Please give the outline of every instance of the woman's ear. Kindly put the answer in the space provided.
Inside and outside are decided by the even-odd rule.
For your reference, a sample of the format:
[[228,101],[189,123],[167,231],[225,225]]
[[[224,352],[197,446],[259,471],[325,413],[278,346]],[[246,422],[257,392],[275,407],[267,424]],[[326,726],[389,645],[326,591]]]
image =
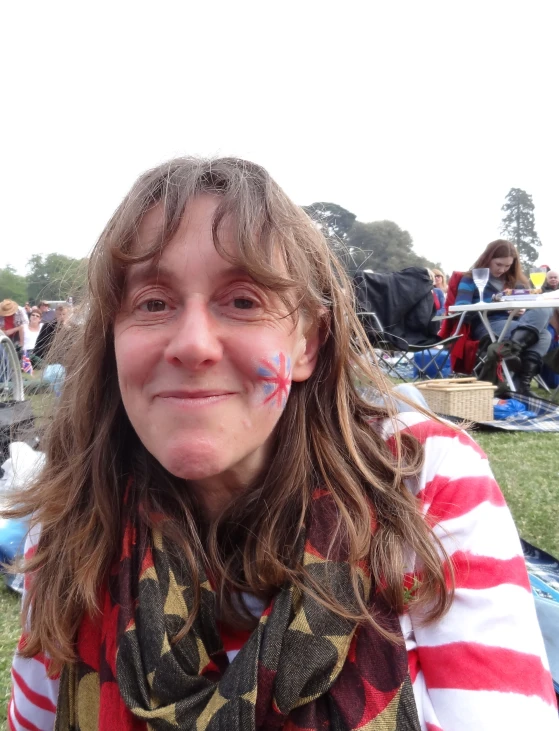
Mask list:
[[292,373],[292,380],[296,382],[302,382],[308,379],[314,371],[318,359],[318,355],[323,339],[321,335],[321,328],[319,324],[314,324],[303,333],[302,333],[298,342],[295,356],[293,360]]

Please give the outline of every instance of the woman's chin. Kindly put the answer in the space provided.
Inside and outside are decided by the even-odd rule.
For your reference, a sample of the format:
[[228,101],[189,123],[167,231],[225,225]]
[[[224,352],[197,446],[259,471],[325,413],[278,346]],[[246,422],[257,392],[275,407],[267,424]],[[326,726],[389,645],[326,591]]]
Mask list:
[[221,474],[226,468],[223,458],[223,453],[207,444],[190,445],[186,447],[182,444],[167,448],[163,454],[154,455],[169,472],[179,478],[190,481],[207,479]]

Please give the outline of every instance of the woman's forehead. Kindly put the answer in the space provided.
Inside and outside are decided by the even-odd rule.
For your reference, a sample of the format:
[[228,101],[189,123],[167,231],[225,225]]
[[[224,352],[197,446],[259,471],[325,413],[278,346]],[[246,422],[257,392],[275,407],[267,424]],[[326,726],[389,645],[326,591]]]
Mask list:
[[[132,247],[132,254],[139,257],[150,254],[157,258],[167,257],[167,250],[170,246],[188,248],[202,241],[206,243],[213,242],[213,232],[214,222],[220,201],[218,197],[210,194],[202,194],[189,201],[179,215],[179,224],[166,222],[164,205],[161,201],[145,213],[137,226]],[[238,252],[235,228],[231,216],[226,215],[219,222],[218,236],[220,249],[227,255],[235,256]]]

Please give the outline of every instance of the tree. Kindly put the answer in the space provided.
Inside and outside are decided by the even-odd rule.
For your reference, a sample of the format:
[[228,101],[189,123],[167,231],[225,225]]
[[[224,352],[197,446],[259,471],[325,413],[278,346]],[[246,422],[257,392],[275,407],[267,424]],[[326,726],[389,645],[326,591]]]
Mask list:
[[17,274],[15,269],[11,266],[7,264],[6,268],[0,269],[0,300],[7,299],[12,299],[22,306],[27,300],[27,285],[25,277]]
[[522,266],[528,268],[534,265],[538,257],[537,249],[542,245],[535,228],[534,206],[531,195],[519,188],[511,188],[501,209],[505,214],[503,218],[501,230],[502,234],[516,246]]
[[329,239],[337,239],[345,241],[356,219],[356,215],[341,206],[334,203],[322,202],[317,202],[303,208],[307,213],[323,230]]
[[27,289],[29,299],[37,301],[41,299],[52,300],[66,300],[69,296],[78,297],[85,286],[87,274],[87,259],[78,259],[55,253],[44,256],[36,254],[28,261]]
[[368,223],[355,222],[347,238],[347,245],[355,270],[362,268],[369,268],[376,272],[383,272],[396,271],[409,266],[417,266],[431,268],[439,266],[414,252],[412,239],[409,233],[391,221],[386,220]]
[[381,272],[395,271],[410,266],[419,266],[432,268],[440,266],[414,253],[411,235],[392,221],[383,221],[364,223],[356,220],[356,215],[338,204],[327,202],[316,202],[303,208],[325,234],[331,246],[349,272],[353,273],[359,269],[368,268]]

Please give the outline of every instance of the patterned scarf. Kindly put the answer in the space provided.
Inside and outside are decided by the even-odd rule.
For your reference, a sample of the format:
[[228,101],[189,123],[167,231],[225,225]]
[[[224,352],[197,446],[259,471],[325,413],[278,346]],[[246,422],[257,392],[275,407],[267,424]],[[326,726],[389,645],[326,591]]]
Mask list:
[[[369,626],[358,626],[330,612],[309,595],[290,585],[280,590],[263,613],[259,623],[232,662],[227,661],[216,619],[216,596],[205,576],[201,575],[201,608],[191,629],[181,640],[172,642],[189,615],[194,596],[187,569],[158,530],[150,531],[137,519],[125,527],[120,560],[114,566],[103,592],[101,617],[84,617],[77,638],[78,662],[66,667],[62,675],[55,730],[98,731],[249,731],[282,729],[289,731],[419,731],[420,727],[408,670],[407,654],[403,644],[396,646]],[[303,565],[315,580],[328,583],[346,605],[352,593],[346,546],[329,547],[337,515],[334,502],[326,491],[316,491],[304,545]],[[366,570],[360,571],[362,590],[377,618],[393,633],[402,635],[397,617],[375,593]]]

